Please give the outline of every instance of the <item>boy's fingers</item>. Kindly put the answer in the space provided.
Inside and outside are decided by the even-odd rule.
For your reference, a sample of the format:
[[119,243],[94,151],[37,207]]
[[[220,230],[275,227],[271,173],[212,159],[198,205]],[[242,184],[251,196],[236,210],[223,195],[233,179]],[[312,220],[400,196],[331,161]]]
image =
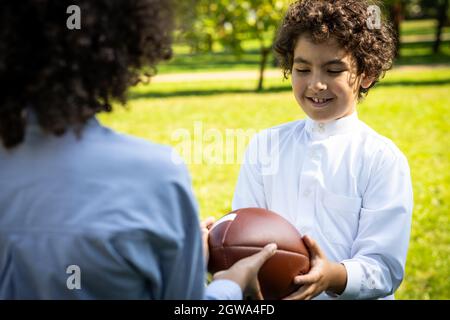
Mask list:
[[266,261],[267,260],[275,254],[277,247],[276,243],[273,243],[266,245],[261,251],[251,256],[246,258],[246,259],[251,260],[252,264],[253,262],[256,269],[262,268],[261,267]]
[[302,298],[305,294],[305,292],[308,288],[308,286],[307,285],[300,287],[298,290],[288,296],[282,299],[285,300],[301,300]]
[[264,298],[261,291],[260,285],[257,278],[256,278],[252,280],[252,281],[249,285],[248,291],[246,292],[246,296],[248,296],[253,300],[264,300]]
[[225,270],[221,270],[223,271],[219,271],[213,274],[213,279],[216,280],[221,278],[221,277],[225,272]]
[[306,235],[303,238],[304,242],[308,248],[310,252],[323,258],[324,254],[318,245],[317,242],[310,237]]
[[300,275],[295,277],[294,279],[294,283],[297,285],[311,284],[316,282],[318,280],[316,275],[312,274],[307,274],[305,275]]
[[206,221],[206,225],[209,226],[211,226],[215,223],[216,219],[214,217],[210,216],[208,217],[207,217]]
[[210,216],[209,218],[208,216],[205,220],[201,221],[201,227],[203,228],[210,229],[212,225],[213,225],[216,220],[214,217]]
[[264,300],[264,298],[261,291],[260,290],[256,293],[255,294],[255,299],[258,300]]

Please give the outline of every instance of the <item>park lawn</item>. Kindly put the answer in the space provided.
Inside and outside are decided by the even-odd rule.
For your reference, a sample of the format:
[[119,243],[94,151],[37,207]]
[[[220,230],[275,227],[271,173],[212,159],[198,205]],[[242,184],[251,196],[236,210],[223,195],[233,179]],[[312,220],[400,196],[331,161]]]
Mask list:
[[[450,187],[450,145],[449,141],[450,115],[450,67],[426,70],[420,69],[401,69],[391,71],[379,85],[373,89],[363,103],[358,106],[359,117],[378,132],[393,140],[408,158],[411,170],[415,199],[412,231],[405,279],[396,295],[397,299],[450,299]],[[168,144],[178,149],[180,142],[175,135],[180,133],[194,135],[194,131],[201,129],[203,133],[215,133],[208,137],[202,136],[203,152],[213,142],[223,139],[225,144],[227,129],[250,129],[254,132],[289,121],[304,118],[304,114],[297,105],[290,91],[288,80],[283,82],[280,78],[267,78],[265,93],[253,93],[255,81],[239,80],[196,82],[155,83],[134,88],[131,92],[127,109],[116,106],[113,113],[100,116],[101,122],[119,131],[161,143]],[[199,203],[201,217],[212,216],[219,217],[231,210],[232,196],[239,170],[240,151],[234,155],[232,163],[227,163],[226,155],[214,159],[205,152],[203,158],[186,158],[192,177],[194,189]],[[227,152],[237,152],[236,147]],[[226,164],[216,164],[217,159]]]
[[[435,19],[425,19],[421,20],[406,20],[401,23],[400,30],[401,36],[427,35],[431,35],[434,36],[436,32],[436,27],[439,22]],[[450,33],[450,27],[444,26],[442,33]]]

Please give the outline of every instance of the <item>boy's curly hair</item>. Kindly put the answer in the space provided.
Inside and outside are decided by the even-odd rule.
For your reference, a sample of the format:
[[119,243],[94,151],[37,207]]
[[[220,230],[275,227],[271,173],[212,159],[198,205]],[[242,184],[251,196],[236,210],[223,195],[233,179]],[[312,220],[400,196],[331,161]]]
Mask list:
[[[99,112],[111,110],[111,100],[117,100],[125,104],[125,95],[128,87],[139,82],[141,69],[147,65],[153,74],[156,63],[171,56],[171,34],[173,23],[170,0],[32,0],[10,1],[3,1],[0,14],[0,138],[6,148],[11,148],[20,144],[24,138],[26,126],[26,109],[31,108],[35,113],[41,128],[52,134],[61,135],[71,127],[79,133],[87,120]],[[66,23],[71,14],[66,9],[73,4],[78,5],[81,12],[81,29],[68,30]]]
[[296,43],[300,35],[308,35],[314,43],[319,43],[335,37],[339,45],[351,53],[356,62],[358,75],[363,73],[374,80],[371,86],[365,89],[361,87],[359,91],[359,99],[363,98],[367,93],[392,66],[396,48],[395,34],[391,25],[382,17],[380,29],[369,29],[367,22],[370,18],[368,7],[372,5],[380,6],[379,1],[361,0],[303,0],[292,3],[279,29],[274,45],[274,50],[286,79],[291,74],[293,65],[293,55]]

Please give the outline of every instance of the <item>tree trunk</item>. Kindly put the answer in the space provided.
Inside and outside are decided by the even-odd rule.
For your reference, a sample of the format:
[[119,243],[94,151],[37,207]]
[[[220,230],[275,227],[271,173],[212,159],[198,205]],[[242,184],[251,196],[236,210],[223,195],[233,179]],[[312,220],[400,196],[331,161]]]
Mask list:
[[261,53],[260,70],[259,79],[258,84],[257,91],[262,91],[263,89],[264,72],[268,56],[270,52],[270,48],[266,48],[262,47],[261,49]]
[[397,0],[391,5],[390,12],[391,17],[394,29],[394,31],[396,34],[396,57],[397,59],[400,55],[400,26],[401,22],[403,19],[403,13],[402,2],[401,0]]
[[438,9],[438,12],[437,17],[438,21],[435,41],[433,47],[433,53],[436,54],[439,52],[441,41],[442,30],[447,20],[447,14],[449,2],[448,0],[444,0],[441,5]]
[[207,50],[208,53],[213,53],[213,45],[214,43],[212,35],[208,33],[206,36],[206,40]]

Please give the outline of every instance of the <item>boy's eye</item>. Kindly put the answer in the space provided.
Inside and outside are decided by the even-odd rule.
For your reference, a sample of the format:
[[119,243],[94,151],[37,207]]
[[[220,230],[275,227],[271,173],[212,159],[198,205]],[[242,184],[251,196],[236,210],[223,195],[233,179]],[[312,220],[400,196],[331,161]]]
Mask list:
[[307,69],[296,69],[296,71],[300,73],[305,73],[310,71]]
[[328,73],[337,74],[344,72],[346,70],[328,70]]

